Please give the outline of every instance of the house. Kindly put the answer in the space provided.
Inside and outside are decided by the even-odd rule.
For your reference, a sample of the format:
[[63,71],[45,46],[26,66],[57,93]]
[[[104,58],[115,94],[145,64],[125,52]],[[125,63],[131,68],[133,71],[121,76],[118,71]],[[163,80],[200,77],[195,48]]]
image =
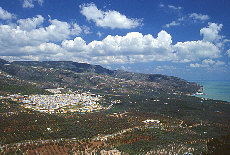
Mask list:
[[142,122],[147,123],[160,123],[160,121],[158,120],[154,120],[148,119]]

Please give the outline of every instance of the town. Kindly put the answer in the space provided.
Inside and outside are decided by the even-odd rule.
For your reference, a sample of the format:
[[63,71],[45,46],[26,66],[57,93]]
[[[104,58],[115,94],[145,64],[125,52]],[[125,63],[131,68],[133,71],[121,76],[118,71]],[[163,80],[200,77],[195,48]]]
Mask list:
[[11,95],[8,97],[15,101],[20,101],[24,104],[20,105],[25,108],[30,109],[41,112],[50,113],[57,113],[78,112],[82,113],[89,112],[95,112],[106,108],[102,107],[99,102],[102,98],[102,96],[93,94],[89,93],[91,92],[84,93],[72,92],[70,89],[68,93],[62,93],[63,88],[58,88],[56,89],[46,89],[46,91],[48,91],[52,93],[52,95],[42,95],[38,94],[34,95],[19,95],[17,94]]

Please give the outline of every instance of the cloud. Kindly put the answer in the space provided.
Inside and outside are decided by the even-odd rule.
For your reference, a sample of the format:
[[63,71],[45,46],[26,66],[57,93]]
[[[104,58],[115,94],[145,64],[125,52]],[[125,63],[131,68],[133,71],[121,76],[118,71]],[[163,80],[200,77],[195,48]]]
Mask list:
[[63,22],[56,19],[53,20],[49,20],[50,24],[48,27],[43,28],[34,29],[28,33],[27,33],[30,38],[36,40],[49,42],[47,41],[62,41],[64,39],[70,38],[69,37],[71,33],[71,26],[67,22]]
[[[43,27],[42,24],[44,20],[44,18],[40,15],[37,16],[33,18],[21,19],[17,21],[18,25],[16,24],[12,24],[6,25],[0,24],[0,55],[3,56],[23,56],[32,54],[29,52],[37,51],[35,50],[28,50],[30,49],[41,49],[43,48],[36,48],[39,46],[44,43],[52,43],[54,44],[58,42],[62,42],[64,40],[76,35],[76,24],[70,24],[66,22],[60,21],[56,19],[52,20],[50,18],[48,27]],[[23,51],[25,47],[27,50]],[[57,49],[59,48],[55,48],[53,49]],[[61,51],[56,51],[59,52]]]
[[133,69],[129,66],[125,67],[123,64],[120,68],[122,69],[120,70],[127,71],[131,71]]
[[[130,62],[135,61],[136,61],[135,55],[157,55],[163,55],[170,51],[170,46],[172,42],[171,37],[171,35],[164,31],[161,31],[156,39],[151,35],[147,35],[143,36],[141,33],[137,32],[132,32],[128,33],[124,36],[112,36],[110,35],[101,41],[94,41],[90,43],[87,45],[89,52],[90,52],[95,55],[99,56],[108,55],[129,55]],[[160,50],[164,51],[166,52],[160,52],[162,51]]]
[[98,31],[97,34],[100,38],[102,35],[102,33]]
[[173,21],[170,23],[165,25],[165,27],[169,28],[170,27],[175,26],[179,26],[181,24],[179,22]]
[[165,5],[161,3],[157,6],[159,6],[161,8],[165,7]]
[[215,64],[215,66],[221,66],[225,65],[225,62],[221,61],[218,60]]
[[72,26],[73,28],[71,30],[71,34],[74,35],[78,35],[82,32],[82,28],[76,23],[73,23]]
[[204,41],[188,41],[186,42],[179,42],[174,45],[174,50],[175,50],[177,55],[179,59],[177,60],[179,61],[182,59],[187,59],[191,61],[196,61],[202,58],[216,58],[220,57],[220,50],[212,43]]
[[230,58],[230,49],[228,50],[226,51],[228,52],[226,52],[229,58]]
[[197,20],[201,21],[205,21],[211,18],[207,15],[205,15],[194,13],[190,14],[189,17],[195,21],[199,21]]
[[124,36],[113,36],[109,35],[101,41],[93,41],[88,44],[81,38],[78,37],[73,40],[66,40],[62,43],[62,47],[67,50],[75,51],[74,55],[85,55],[88,60],[93,62],[108,63],[132,63],[139,62],[162,61],[168,61],[179,62],[183,63],[193,61],[197,61],[204,58],[216,58],[220,57],[220,50],[213,44],[209,42],[200,40],[201,41],[195,41],[179,42],[174,45],[172,43],[172,36],[165,31],[158,32],[158,37],[156,38],[149,34],[148,35],[144,35],[138,32],[132,32],[128,33]]
[[93,21],[95,22],[97,26],[106,28],[107,27],[113,29],[117,28],[122,29],[128,29],[135,28],[141,25],[141,20],[137,19],[130,19],[116,11],[110,10],[105,12],[101,10],[99,10],[95,4],[91,3],[89,4],[84,4],[80,6],[81,10],[81,14],[85,16],[86,17],[88,21]]
[[45,42],[53,41],[55,42],[62,41],[65,39],[71,38],[70,37],[71,35],[75,35],[79,34],[81,30],[80,30],[78,25],[76,24],[70,24],[66,22],[60,21],[56,19],[52,20],[50,19],[49,21],[50,25],[46,27],[42,27],[37,29],[34,29],[28,33],[27,33],[31,39],[37,40]]
[[33,8],[34,6],[33,2],[38,2],[38,3],[41,7],[42,5],[44,1],[45,0],[24,0],[22,6],[24,8]]
[[0,8],[0,19],[5,20],[9,20],[17,18],[15,17],[17,16],[13,14],[8,12],[9,11],[4,10],[1,6]]
[[200,35],[204,36],[203,37],[203,40],[211,42],[217,42],[221,39],[223,38],[223,37],[219,35],[219,31],[221,30],[223,25],[221,24],[212,23],[208,23],[208,27],[202,28],[200,31]]
[[158,66],[154,69],[156,72],[168,70],[174,70],[177,68],[174,66],[168,65],[164,65],[162,66]]
[[[101,40],[95,40],[88,43],[82,38],[76,35],[85,30],[75,23],[69,23],[55,19],[48,19],[49,25],[44,27],[45,20],[41,15],[37,15],[36,17],[18,20],[17,23],[8,25],[0,24],[0,56],[4,57],[8,56],[12,59],[21,59],[21,60],[34,58],[34,60],[71,60],[80,62],[84,62],[96,64],[108,64],[119,63],[121,64],[143,62],[161,61],[178,62],[183,63],[199,61],[205,59],[212,59],[220,57],[220,49],[213,43],[205,40],[178,42],[172,45],[172,36],[167,32],[163,30],[158,33],[156,38],[151,34],[144,35],[139,32],[130,32],[123,36],[115,35],[116,36],[109,35]],[[221,65],[220,61],[217,65]]]
[[86,44],[84,40],[80,37],[77,37],[73,40],[65,40],[61,43],[62,47],[68,50],[78,52],[78,51],[82,51],[86,50]]
[[172,21],[172,22],[165,25],[166,29],[167,28],[174,26],[178,26],[181,25],[185,23],[191,23],[191,21],[196,22],[200,21],[203,22],[209,19],[210,17],[207,15],[205,15],[194,13],[191,14],[182,16],[183,17],[180,17],[176,20]]
[[200,64],[196,63],[194,64],[190,64],[190,67],[195,68],[199,68],[200,66]]
[[181,10],[183,8],[181,7],[177,7],[172,5],[168,5],[168,8],[175,10]]
[[84,34],[87,34],[85,35],[92,33],[91,31],[90,33],[90,28],[84,25],[82,27]]
[[21,50],[29,53],[35,55],[46,55],[50,56],[57,53],[57,51],[62,51],[63,53],[64,49],[63,51],[62,49],[59,45],[52,43],[43,43],[37,46],[26,46],[20,49]]
[[19,27],[23,30],[30,31],[36,28],[38,27],[36,26],[39,26],[43,23],[44,19],[41,15],[37,15],[36,17],[24,19],[21,19],[17,21],[19,23]]
[[216,64],[214,63],[216,62],[211,59],[206,59],[201,62],[204,64]]
[[224,39],[223,42],[225,43],[229,43],[230,41],[230,39]]
[[225,62],[219,60],[215,61],[211,59],[206,59],[204,60],[203,60],[201,64],[198,63],[190,64],[190,67],[195,68],[202,68],[200,67],[205,68],[210,68],[217,67],[225,65]]

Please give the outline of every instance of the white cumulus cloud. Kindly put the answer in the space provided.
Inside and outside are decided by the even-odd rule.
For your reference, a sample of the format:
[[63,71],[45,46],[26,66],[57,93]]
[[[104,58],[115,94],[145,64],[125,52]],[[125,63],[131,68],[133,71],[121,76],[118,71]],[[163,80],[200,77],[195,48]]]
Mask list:
[[77,37],[73,40],[66,40],[62,42],[62,46],[65,50],[72,51],[72,55],[84,57],[90,62],[109,63],[127,63],[140,62],[157,61],[170,60],[174,57],[172,52],[171,45],[172,41],[171,39],[171,35],[164,31],[158,32],[158,36],[159,37],[155,38],[151,35],[143,35],[138,32],[132,32],[128,33],[124,36],[113,36],[109,35],[101,41],[93,41],[88,44],[81,38]]
[[80,37],[77,37],[73,40],[64,40],[61,45],[62,45],[62,47],[68,50],[78,52],[78,51],[82,51],[86,50],[86,44],[84,40]]
[[71,29],[71,25],[69,23],[57,20],[58,19],[53,19],[55,20],[49,20],[50,24],[49,26],[43,28],[43,27],[36,29],[31,30],[29,33],[27,33],[30,38],[34,40],[45,41],[45,42],[52,41],[56,42],[57,41],[61,41],[65,39],[68,39],[75,29]]
[[[112,36],[110,35],[101,41],[94,41],[88,44],[88,50],[92,52],[93,54],[102,55],[131,55],[129,56],[136,55],[144,55],[142,54],[151,55],[153,54],[158,55],[163,55],[168,52],[170,52],[170,46],[172,42],[171,37],[171,35],[164,31],[161,31],[156,39],[151,35],[147,35],[143,36],[141,33],[137,32],[131,32],[126,34],[126,36]],[[165,52],[160,52],[160,50],[164,51]]]
[[17,18],[16,17],[14,14],[10,13],[2,8],[1,6],[0,8],[0,19],[5,20],[9,20]]
[[223,25],[221,24],[212,23],[208,23],[208,27],[203,28],[200,30],[200,34],[203,35],[203,39],[206,41],[212,42],[216,42],[220,40],[223,37],[219,35],[219,31],[221,30]]
[[72,26],[73,28],[71,30],[71,34],[75,35],[79,35],[82,31],[82,29],[77,23],[73,23]]
[[[53,45],[57,45],[54,43],[59,42],[61,42],[66,39],[68,39],[72,36],[75,36],[78,32],[79,34],[78,26],[75,24],[70,24],[66,22],[60,21],[56,19],[52,20],[49,20],[49,24],[50,23],[47,27],[43,27],[42,22],[43,24],[44,18],[40,15],[37,16],[33,18],[21,19],[17,21],[18,25],[16,24],[10,24],[8,25],[0,24],[0,55],[3,56],[23,56],[38,53],[44,49],[48,51],[52,49],[47,47],[52,47],[53,49],[52,51],[55,51],[60,53],[60,48],[55,48],[60,45],[55,46],[50,46]],[[50,44],[45,44],[48,43]]]
[[192,61],[196,61],[202,58],[216,58],[220,57],[220,51],[213,43],[204,41],[189,41],[185,42],[179,42],[174,45],[174,48],[179,58],[179,60],[183,59],[187,59]]
[[38,26],[39,26],[43,23],[44,19],[41,15],[37,15],[36,17],[24,19],[19,19],[17,22],[19,23],[19,27],[23,30],[30,31],[34,29]]
[[[178,42],[173,45],[172,37],[169,33],[163,30],[158,33],[156,38],[151,34],[147,34],[145,35],[139,32],[130,32],[123,36],[117,35],[109,35],[101,40],[95,40],[88,43],[82,38],[76,35],[84,31],[85,28],[81,27],[75,23],[69,23],[55,19],[48,19],[49,25],[45,27],[43,25],[45,19],[40,14],[32,18],[20,19],[16,23],[7,25],[5,24],[0,24],[0,57],[7,57],[16,60],[26,60],[34,58],[34,60],[71,60],[81,62],[86,62],[96,64],[105,64],[120,63],[120,64],[141,62],[164,61],[187,63],[188,62],[193,62],[190,66],[207,65],[222,65],[222,62],[216,62],[212,64],[212,59],[220,57],[220,49],[213,43],[205,40]],[[205,60],[200,64],[196,64],[196,62],[201,60]]]
[[62,48],[58,45],[53,43],[43,43],[37,46],[26,46],[20,49],[21,51],[25,51],[31,53],[29,54],[38,55],[47,55],[49,56],[57,53],[57,51],[61,51],[63,52]]
[[87,44],[82,38],[78,37],[73,40],[66,40],[62,42],[62,47],[67,50],[72,51],[79,55],[79,51],[83,55],[89,56],[87,59],[93,62],[108,63],[130,63],[139,62],[162,61],[166,61],[181,62],[183,63],[193,61],[198,61],[205,58],[216,58],[220,57],[220,50],[213,43],[205,41],[195,41],[179,42],[174,45],[172,43],[172,38],[170,34],[165,31],[158,32],[157,38],[154,38],[151,34],[145,35],[138,32],[132,32],[128,33],[124,36],[113,36],[109,35],[101,41],[93,41]]
[[80,6],[81,10],[81,14],[83,14],[89,21],[91,20],[95,22],[97,26],[106,28],[107,27],[113,29],[117,28],[122,29],[129,29],[134,28],[141,25],[141,24],[140,20],[136,19],[130,19],[118,12],[113,10],[105,11],[107,12],[98,9],[96,5],[92,3],[88,4],[85,4]]

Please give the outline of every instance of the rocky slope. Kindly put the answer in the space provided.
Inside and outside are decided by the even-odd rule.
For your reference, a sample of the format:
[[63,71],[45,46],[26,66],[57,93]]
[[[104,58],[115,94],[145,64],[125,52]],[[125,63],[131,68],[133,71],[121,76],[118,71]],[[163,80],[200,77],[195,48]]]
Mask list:
[[146,89],[147,88],[155,90],[159,90],[172,93],[172,92],[193,93],[199,90],[200,85],[192,82],[187,81],[177,77],[158,74],[146,74],[129,72],[118,70],[110,70],[98,65],[93,65],[84,63],[80,63],[69,61],[41,61],[43,62],[35,61],[20,61],[8,62],[0,58],[0,69],[8,74],[16,77],[20,79],[36,82],[42,86],[50,87],[54,82],[60,86],[72,86],[74,85],[88,88],[95,87],[102,84],[106,85],[110,89],[121,89],[129,87],[131,89],[132,87],[134,92],[137,88]]

